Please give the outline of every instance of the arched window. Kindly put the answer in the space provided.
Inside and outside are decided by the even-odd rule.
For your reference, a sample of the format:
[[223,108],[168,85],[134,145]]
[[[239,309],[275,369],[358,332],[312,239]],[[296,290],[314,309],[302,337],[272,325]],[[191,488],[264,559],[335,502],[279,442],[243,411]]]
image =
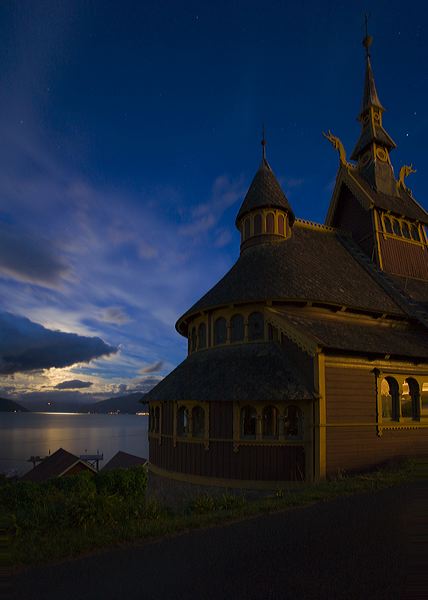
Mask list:
[[262,232],[262,217],[260,213],[257,213],[254,217],[254,235],[260,235]]
[[402,222],[402,231],[403,235],[405,238],[410,239],[410,232],[408,224],[406,221]]
[[189,428],[188,409],[184,406],[180,406],[177,413],[177,435],[181,436],[185,436],[188,434]]
[[154,410],[151,406],[149,409],[149,432],[151,432],[153,431],[154,423]]
[[248,217],[245,221],[244,226],[244,238],[245,240],[249,238],[250,236],[250,220]]
[[428,416],[428,381],[426,381],[422,383],[421,390],[421,414],[425,416]]
[[192,352],[196,350],[196,341],[197,337],[196,333],[196,329],[197,328],[193,327],[191,333],[191,350]]
[[226,321],[222,316],[216,319],[214,326],[214,344],[217,345],[226,343],[227,337],[227,328]]
[[399,387],[397,382],[393,377],[388,377],[382,380],[381,385],[382,413],[382,418],[386,420],[398,420],[399,416]]
[[384,216],[384,222],[385,230],[386,232],[391,234],[393,233],[392,228],[390,217]]
[[411,233],[412,239],[416,241],[420,241],[419,229],[418,228],[415,224],[411,224]]
[[394,219],[392,220],[393,226],[393,231],[395,235],[400,236],[402,235],[401,230],[400,224],[398,220]]
[[263,409],[262,418],[262,427],[263,437],[272,438],[278,438],[278,412],[276,406],[268,406]]
[[254,312],[249,315],[248,322],[248,337],[250,341],[258,340],[259,339],[263,339],[264,335],[264,322],[262,313],[258,312]]
[[285,411],[284,420],[284,434],[286,438],[301,439],[303,436],[303,415],[302,411],[299,407],[295,406],[287,406]]
[[161,407],[157,406],[154,411],[154,431],[155,433],[159,433],[160,429],[160,408]]
[[415,379],[411,378],[407,378],[402,387],[401,402],[401,416],[408,418],[418,419],[420,415],[420,411],[419,406],[420,397],[419,384]]
[[197,406],[192,409],[192,435],[195,437],[203,437],[205,428],[205,412],[203,408],[199,406]]
[[256,430],[257,416],[256,409],[251,406],[246,406],[241,409],[241,415],[240,413],[241,421],[241,437],[243,438],[256,439]]
[[230,341],[233,342],[242,341],[244,338],[244,321],[243,316],[239,314],[232,315],[230,322]]
[[285,232],[284,221],[284,217],[283,215],[279,215],[278,218],[278,233],[283,236],[284,236]]
[[205,323],[200,323],[198,329],[198,349],[202,349],[206,348],[206,327]]
[[274,232],[274,214],[272,213],[268,213],[266,217],[266,233],[273,234]]

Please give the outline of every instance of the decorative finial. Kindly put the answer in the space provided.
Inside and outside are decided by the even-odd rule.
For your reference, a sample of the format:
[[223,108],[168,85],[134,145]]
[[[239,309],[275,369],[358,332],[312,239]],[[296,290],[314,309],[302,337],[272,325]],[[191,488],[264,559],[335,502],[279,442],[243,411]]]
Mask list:
[[370,53],[369,49],[373,42],[373,37],[368,34],[368,23],[369,15],[365,14],[365,36],[362,43],[364,48],[366,49],[366,56],[369,57]]
[[412,164],[410,165],[403,165],[400,170],[399,174],[399,178],[397,182],[397,188],[400,188],[410,193],[410,189],[406,186],[405,182],[405,178],[406,178],[411,174],[416,173],[416,170],[414,169]]
[[262,147],[262,156],[263,160],[266,160],[266,146],[265,131],[265,127],[263,123],[262,130],[262,139],[261,143]]
[[328,133],[322,132],[323,136],[327,139],[338,152],[339,154],[340,161],[344,166],[348,168],[352,168],[352,165],[347,161],[346,156],[346,152],[344,148],[343,144],[340,139],[336,136],[329,130]]

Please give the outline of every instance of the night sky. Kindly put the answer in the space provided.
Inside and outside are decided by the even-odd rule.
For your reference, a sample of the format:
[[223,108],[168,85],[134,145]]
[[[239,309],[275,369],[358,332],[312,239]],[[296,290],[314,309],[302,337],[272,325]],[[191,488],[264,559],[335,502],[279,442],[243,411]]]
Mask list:
[[99,398],[148,389],[186,356],[186,341],[173,329],[177,318],[227,271],[239,255],[239,238],[233,221],[260,160],[262,123],[266,127],[268,159],[298,217],[323,223],[332,191],[339,158],[320,132],[330,129],[341,138],[349,155],[358,136],[364,69],[364,12],[370,12],[369,32],[373,35],[372,62],[380,100],[387,109],[383,124],[399,147],[392,154],[396,175],[401,165],[413,163],[418,172],[407,181],[417,199],[426,206],[428,175],[428,48],[426,26],[428,10],[424,2],[379,1],[371,5],[358,2],[177,2],[61,0],[1,1],[0,11],[0,396],[41,399]]

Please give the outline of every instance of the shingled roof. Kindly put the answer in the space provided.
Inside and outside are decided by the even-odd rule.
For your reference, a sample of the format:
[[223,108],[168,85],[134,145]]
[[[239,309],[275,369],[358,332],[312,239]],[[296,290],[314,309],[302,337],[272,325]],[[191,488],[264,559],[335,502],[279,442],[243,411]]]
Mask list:
[[[361,191],[366,194],[367,200],[362,202],[366,208],[373,206],[400,216],[406,217],[411,220],[416,220],[428,225],[428,212],[406,191],[400,187],[397,191],[397,195],[391,195],[376,191],[370,185],[356,170],[348,171],[348,177],[345,176],[345,181],[350,182],[353,191],[359,199],[361,196]],[[360,189],[355,189],[355,183]],[[353,181],[355,182],[353,187]]]
[[30,471],[24,475],[21,479],[30,481],[39,482],[47,481],[49,479],[63,476],[78,464],[88,471],[96,473],[96,470],[90,465],[76,456],[60,447],[57,451],[47,457]]
[[405,356],[423,359],[428,359],[428,337],[425,331],[405,323],[383,323],[378,321],[368,322],[355,321],[355,322],[315,316],[288,314],[284,311],[275,310],[275,314],[283,320],[285,330],[289,326],[296,328],[324,349],[343,351],[368,355],[366,354],[387,355],[401,357]]
[[131,468],[142,465],[146,465],[148,461],[146,458],[141,457],[127,453],[122,451],[118,451],[107,463],[102,469],[102,471],[105,471],[117,469],[126,469]]
[[199,401],[244,401],[248,400],[273,401],[313,399],[313,381],[306,381],[303,375],[278,344],[262,342],[215,347],[193,353],[150,391],[145,396],[145,401],[178,401],[182,400]]
[[209,308],[243,302],[286,301],[300,301],[328,303],[368,311],[404,315],[403,311],[345,247],[340,241],[339,234],[329,228],[321,226],[308,226],[302,222],[296,221],[291,238],[281,242],[260,244],[249,248],[242,252],[238,260],[226,275],[179,319],[176,326],[179,332],[185,333],[185,321],[188,316]]
[[259,168],[255,175],[246,195],[236,218],[236,225],[243,216],[254,209],[263,208],[279,208],[289,213],[290,224],[294,223],[295,217],[290,205],[267,160],[263,158]]

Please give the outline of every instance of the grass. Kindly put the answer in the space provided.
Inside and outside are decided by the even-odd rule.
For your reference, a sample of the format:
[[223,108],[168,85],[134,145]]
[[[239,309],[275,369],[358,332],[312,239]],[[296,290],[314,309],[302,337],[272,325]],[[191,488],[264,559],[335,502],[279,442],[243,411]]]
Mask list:
[[[126,543],[163,537],[194,529],[210,527],[265,514],[287,510],[358,493],[372,492],[417,479],[419,471],[415,462],[406,461],[371,473],[351,476],[338,475],[336,479],[291,490],[279,489],[270,497],[249,501],[244,496],[225,494],[218,496],[202,495],[195,498],[180,512],[174,512],[154,501],[141,501],[142,481],[124,481],[111,479],[97,486],[80,475],[63,484],[59,480],[15,492],[7,494],[0,495],[0,512],[3,516],[0,526],[0,563],[18,566],[32,565],[70,558],[98,549],[116,546]],[[65,485],[65,496],[70,514],[56,522],[57,516],[65,509],[61,504]],[[96,514],[88,509],[87,493],[98,509]],[[27,500],[28,510],[22,509],[23,498]],[[79,488],[73,501],[73,487]],[[17,483],[15,490],[22,484]]]

